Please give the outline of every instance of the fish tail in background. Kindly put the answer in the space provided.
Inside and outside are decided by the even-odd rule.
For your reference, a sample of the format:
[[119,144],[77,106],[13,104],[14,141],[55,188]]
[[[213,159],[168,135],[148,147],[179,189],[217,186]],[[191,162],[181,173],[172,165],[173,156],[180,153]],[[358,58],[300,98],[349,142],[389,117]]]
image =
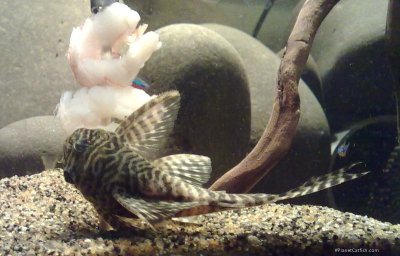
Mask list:
[[318,192],[322,190],[330,188],[348,181],[356,179],[361,177],[369,173],[369,171],[365,171],[358,173],[349,173],[348,171],[359,165],[364,171],[364,165],[361,163],[355,163],[351,165],[338,170],[318,177],[314,177],[309,180],[299,187],[295,188],[283,193],[270,195],[268,194],[256,194],[250,195],[256,198],[256,205],[275,202],[299,197]]
[[385,172],[389,172],[394,171],[399,169],[400,165],[400,145],[397,145],[391,152],[387,161],[386,166],[384,170]]
[[321,176],[312,178],[300,186],[283,193],[279,194],[230,194],[218,191],[209,191],[209,194],[212,199],[209,206],[214,207],[216,206],[224,208],[236,208],[260,205],[303,196],[317,192],[363,176],[369,173],[368,171],[357,173],[350,173],[347,171],[360,164],[361,163],[356,163],[349,166]]
[[223,191],[212,191],[206,190],[210,199],[207,205],[200,205],[189,209],[183,210],[174,215],[174,220],[180,222],[195,223],[197,219],[189,218],[185,218],[187,217],[235,208],[255,206],[261,205],[298,197],[314,193],[340,184],[364,176],[370,172],[366,171],[359,173],[349,173],[348,171],[354,167],[361,166],[361,163],[356,163],[349,166],[319,177],[315,177],[306,182],[302,185],[296,188],[280,194],[229,194]]
[[281,194],[230,194],[223,191],[211,191],[207,190],[207,197],[209,198],[208,207],[237,208],[260,205],[299,197],[317,192],[366,175],[368,171],[360,173],[349,173],[348,170],[360,164],[361,163],[357,163],[338,170],[334,172],[317,177],[313,177],[302,185],[298,187]]
[[391,218],[392,220],[396,220],[400,219],[400,172],[399,174],[400,168],[400,145],[396,145],[392,151],[391,151],[385,166],[383,170],[383,172],[390,176],[388,176],[391,184],[393,184],[393,188],[390,191],[390,197],[392,198],[391,207],[396,210],[391,213]]

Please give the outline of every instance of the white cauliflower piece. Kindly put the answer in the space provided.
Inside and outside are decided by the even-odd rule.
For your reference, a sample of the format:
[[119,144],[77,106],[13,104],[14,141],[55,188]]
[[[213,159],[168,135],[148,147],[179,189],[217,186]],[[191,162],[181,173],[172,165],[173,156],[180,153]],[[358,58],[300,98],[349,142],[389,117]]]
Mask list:
[[154,32],[145,32],[147,25],[142,25],[137,27],[140,17],[138,13],[127,6],[121,3],[116,2],[106,8],[102,11],[88,18],[82,27],[74,28],[71,35],[69,49],[67,55],[72,70],[77,81],[83,86],[109,85],[122,86],[128,86],[137,75],[139,71],[155,50],[159,49],[161,45],[158,34]]
[[122,120],[152,98],[145,92],[132,87],[132,81],[155,50],[159,49],[161,45],[158,34],[154,32],[145,32],[147,25],[137,26],[140,20],[139,14],[122,3],[113,3],[87,19],[82,27],[74,28],[71,35],[67,57],[72,70],[77,81],[83,87],[75,92],[64,92],[57,107],[57,115],[60,119],[63,126],[68,135],[78,128],[100,128],[112,131],[118,126],[113,120],[117,119]]
[[72,134],[77,128],[102,128],[113,132],[118,124],[113,121],[118,120],[122,120],[139,108],[144,104],[149,101],[152,97],[142,90],[124,86],[125,87],[101,86],[95,86],[90,88],[84,87],[74,92],[67,92],[63,94],[58,105],[57,112],[57,116],[61,119],[63,127],[67,134]]

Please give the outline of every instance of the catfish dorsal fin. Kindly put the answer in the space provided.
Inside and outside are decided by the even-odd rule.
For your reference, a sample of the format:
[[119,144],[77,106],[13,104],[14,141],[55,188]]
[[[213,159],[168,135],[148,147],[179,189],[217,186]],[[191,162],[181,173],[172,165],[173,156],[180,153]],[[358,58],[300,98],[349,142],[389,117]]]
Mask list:
[[198,186],[201,186],[209,180],[211,171],[211,161],[209,157],[197,155],[189,154],[177,154],[164,157],[153,161],[153,165],[160,170],[168,173],[173,176],[178,177],[187,183]]
[[169,91],[159,95],[142,106],[123,121],[117,128],[115,132],[122,140],[123,142],[128,143],[132,149],[147,159],[150,160],[154,158],[154,154],[163,147],[168,137],[171,133],[177,116],[180,105],[180,95],[178,91]]

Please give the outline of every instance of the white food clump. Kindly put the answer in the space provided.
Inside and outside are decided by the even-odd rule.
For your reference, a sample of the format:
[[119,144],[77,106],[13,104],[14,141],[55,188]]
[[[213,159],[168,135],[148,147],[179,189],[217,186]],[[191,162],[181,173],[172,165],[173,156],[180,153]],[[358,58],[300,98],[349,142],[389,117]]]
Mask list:
[[71,36],[67,57],[75,78],[83,88],[75,92],[67,92],[62,96],[58,107],[57,114],[68,134],[81,127],[90,128],[103,128],[111,130],[116,126],[112,122],[113,118],[123,119],[152,98],[142,90],[131,87],[131,83],[152,53],[161,47],[158,34],[152,31],[145,33],[147,25],[137,27],[140,20],[139,14],[122,3],[114,3],[98,13],[86,19],[84,25],[73,29]]
[[78,128],[100,128],[112,131],[116,128],[117,124],[113,119],[122,120],[151,99],[151,98],[145,91],[129,87],[95,86],[90,88],[82,88],[74,92],[66,92],[62,95],[57,111],[57,115],[61,120],[64,128],[68,135]]
[[70,65],[77,80],[82,86],[109,85],[115,85],[124,86],[129,85],[136,76],[146,61],[150,58],[151,54],[161,46],[158,34],[153,31],[145,33],[147,25],[142,25],[137,28],[140,17],[138,13],[122,3],[114,3],[98,13],[87,19],[82,27],[74,28],[71,35],[69,49],[67,55]]

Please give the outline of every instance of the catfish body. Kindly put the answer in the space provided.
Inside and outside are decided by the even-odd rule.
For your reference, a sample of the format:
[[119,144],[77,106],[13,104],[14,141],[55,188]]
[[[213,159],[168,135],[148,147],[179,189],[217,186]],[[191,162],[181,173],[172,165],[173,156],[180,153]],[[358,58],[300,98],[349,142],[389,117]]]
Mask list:
[[[157,96],[121,122],[115,132],[111,132],[99,129],[89,129],[81,128],[75,131],[66,141],[64,145],[64,174],[66,181],[75,185],[87,200],[91,202],[103,220],[116,230],[129,225],[126,220],[139,218],[152,226],[152,224],[172,217],[194,215],[211,211],[259,205],[313,193],[364,175],[368,172],[356,174],[346,173],[347,169],[342,169],[330,174],[314,178],[297,188],[279,195],[261,194],[229,194],[222,191],[211,191],[201,186],[209,180],[211,169],[211,161],[209,157],[190,154],[180,154],[154,159],[154,155],[162,148],[173,127],[179,108],[180,97],[178,91],[172,91]],[[203,212],[195,211],[200,208]]]

